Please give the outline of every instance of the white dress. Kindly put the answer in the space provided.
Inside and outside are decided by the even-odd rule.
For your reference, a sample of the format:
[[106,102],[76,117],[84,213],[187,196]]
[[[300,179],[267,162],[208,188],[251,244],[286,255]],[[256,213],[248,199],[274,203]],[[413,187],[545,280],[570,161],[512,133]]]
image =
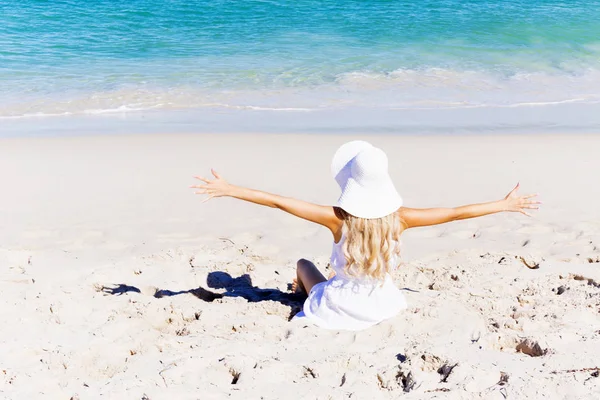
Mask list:
[[[338,243],[334,243],[332,252],[330,265],[336,271],[336,276],[325,282],[319,283],[313,286],[301,312],[296,316],[307,318],[322,328],[344,330],[360,330],[365,329],[394,316],[400,311],[407,307],[405,297],[395,285],[390,275],[386,274],[384,282],[348,276],[344,270],[346,262],[342,249],[345,236]],[[392,260],[393,265],[397,265],[396,260]]]

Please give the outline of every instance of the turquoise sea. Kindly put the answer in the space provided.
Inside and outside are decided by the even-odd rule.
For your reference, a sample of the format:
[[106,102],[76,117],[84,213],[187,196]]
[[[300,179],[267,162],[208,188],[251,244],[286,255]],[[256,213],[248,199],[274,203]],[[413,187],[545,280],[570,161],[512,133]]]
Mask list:
[[510,129],[594,129],[600,126],[600,1],[584,0],[360,0],[247,0],[243,1],[117,0],[4,0],[0,2],[0,125],[7,127],[50,125],[101,120],[103,126],[135,126],[151,120],[154,127],[180,123],[179,130],[379,130],[384,131]]

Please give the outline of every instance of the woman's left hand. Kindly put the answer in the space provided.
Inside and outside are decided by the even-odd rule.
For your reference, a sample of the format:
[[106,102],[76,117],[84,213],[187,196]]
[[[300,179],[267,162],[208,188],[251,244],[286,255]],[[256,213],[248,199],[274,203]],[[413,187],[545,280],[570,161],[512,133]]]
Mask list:
[[215,179],[211,180],[200,176],[196,176],[195,178],[205,183],[204,185],[194,185],[190,186],[191,188],[198,189],[194,194],[205,194],[209,196],[202,201],[205,202],[215,197],[229,196],[233,187],[234,186],[230,184],[225,180],[213,169],[210,170]]
[[530,209],[539,209],[539,205],[541,202],[536,200],[537,194],[532,194],[523,196],[519,196],[518,191],[520,184],[517,184],[515,188],[507,195],[503,201],[504,203],[504,211],[519,212],[528,216],[532,216],[524,210]]

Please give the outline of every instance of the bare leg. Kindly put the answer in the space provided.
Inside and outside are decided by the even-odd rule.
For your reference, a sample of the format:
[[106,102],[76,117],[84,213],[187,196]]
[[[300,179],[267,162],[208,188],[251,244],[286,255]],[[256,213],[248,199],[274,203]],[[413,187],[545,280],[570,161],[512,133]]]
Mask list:
[[308,295],[313,286],[318,283],[328,281],[321,273],[313,263],[309,261],[304,259],[300,259],[297,263],[297,278],[292,287],[293,291],[302,292]]

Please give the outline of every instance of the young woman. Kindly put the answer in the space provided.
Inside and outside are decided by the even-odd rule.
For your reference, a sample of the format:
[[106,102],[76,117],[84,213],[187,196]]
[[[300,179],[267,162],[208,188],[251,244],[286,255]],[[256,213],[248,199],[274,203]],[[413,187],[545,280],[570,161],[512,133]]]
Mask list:
[[401,197],[396,190],[388,173],[388,161],[384,152],[364,141],[353,141],[340,146],[333,158],[331,168],[333,176],[341,188],[341,194],[335,206],[319,205],[230,184],[212,169],[213,179],[195,177],[205,184],[192,186],[200,194],[208,195],[205,201],[215,197],[228,196],[262,205],[280,209],[296,216],[324,226],[331,231],[334,241],[330,264],[335,274],[328,280],[323,276],[312,262],[302,259],[297,262],[297,277],[293,288],[308,295],[302,311],[296,316],[307,318],[319,326],[330,329],[362,330],[393,316],[406,307],[406,302],[402,293],[394,284],[389,273],[399,265],[399,237],[403,231],[410,228],[433,225],[506,211],[519,212],[529,216],[525,210],[538,208],[539,202],[534,200],[535,195],[521,196],[517,194],[519,184],[502,200],[453,208],[438,208],[420,209],[403,207]]

